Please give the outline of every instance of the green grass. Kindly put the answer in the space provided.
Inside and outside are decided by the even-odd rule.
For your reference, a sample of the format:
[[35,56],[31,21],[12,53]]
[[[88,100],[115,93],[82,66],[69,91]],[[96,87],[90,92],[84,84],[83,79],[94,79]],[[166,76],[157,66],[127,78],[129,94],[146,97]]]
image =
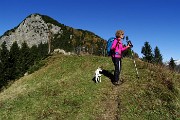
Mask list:
[[0,119],[5,120],[56,120],[56,119],[61,120],[63,119],[68,120],[102,120],[104,119],[109,120],[113,119],[130,120],[153,120],[157,119],[168,120],[180,120],[180,86],[180,75],[169,71],[163,68],[142,62],[137,59],[137,64],[140,76],[140,80],[136,78],[136,72],[134,66],[133,61],[127,58],[123,59],[123,68],[121,73],[121,77],[124,81],[123,85],[117,86],[112,85],[111,81],[107,76],[102,76],[102,82],[97,84],[92,80],[94,73],[98,66],[103,66],[104,70],[110,71],[114,69],[111,58],[107,57],[89,56],[70,56],[56,55],[48,58],[44,61],[45,65],[39,70],[14,82],[11,86],[0,93]]

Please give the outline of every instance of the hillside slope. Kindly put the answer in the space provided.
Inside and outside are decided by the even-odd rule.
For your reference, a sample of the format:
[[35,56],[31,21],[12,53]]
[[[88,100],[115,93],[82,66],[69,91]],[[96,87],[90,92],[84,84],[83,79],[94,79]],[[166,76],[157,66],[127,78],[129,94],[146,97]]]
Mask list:
[[[123,60],[123,67],[121,77],[125,82],[119,86],[114,86],[108,76],[113,74],[113,65],[110,58],[106,57],[90,56],[71,56],[55,55],[46,59],[46,65],[42,68],[34,73],[24,77],[18,80],[7,89],[6,89],[0,93],[0,119],[7,120],[19,120],[23,119],[32,120],[48,119],[55,120],[53,119],[63,120],[61,119],[72,120],[114,120],[118,119],[125,120],[133,119],[136,120],[153,119],[151,120],[160,119],[167,120],[176,119],[180,119],[180,97],[179,92],[180,94],[180,75],[158,67],[138,61],[137,64],[140,75],[140,79],[136,79],[136,74],[132,60],[125,58]],[[92,80],[94,73],[98,66],[103,66],[103,70],[107,72],[102,77],[102,82],[97,84]]]

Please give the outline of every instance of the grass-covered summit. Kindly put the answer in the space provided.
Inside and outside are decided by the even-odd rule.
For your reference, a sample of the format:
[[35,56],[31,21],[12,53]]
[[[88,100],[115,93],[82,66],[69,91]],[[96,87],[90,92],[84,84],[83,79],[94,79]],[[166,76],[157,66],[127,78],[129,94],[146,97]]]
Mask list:
[[111,75],[113,72],[113,65],[110,57],[89,56],[73,56],[53,55],[44,60],[45,66],[39,70],[14,82],[11,86],[0,93],[0,119],[5,120],[40,120],[44,119],[49,120],[63,120],[61,119],[70,120],[111,120],[115,119],[128,120],[155,120],[159,119],[164,120],[176,120],[180,119],[180,75],[172,72],[160,67],[145,63],[137,59],[137,65],[141,79],[136,79],[136,74],[133,62],[131,59],[125,58],[123,59],[122,66],[121,78],[125,82],[119,86],[114,86],[107,75],[102,75],[102,82],[97,84],[92,80],[94,73],[98,66],[103,66],[103,69]]

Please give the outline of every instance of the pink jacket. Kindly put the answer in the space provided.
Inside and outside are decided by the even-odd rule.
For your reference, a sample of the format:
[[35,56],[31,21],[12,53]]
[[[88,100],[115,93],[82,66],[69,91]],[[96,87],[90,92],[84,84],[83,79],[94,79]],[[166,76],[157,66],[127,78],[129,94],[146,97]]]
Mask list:
[[127,46],[125,47],[124,48],[121,40],[119,42],[115,37],[115,39],[112,44],[111,50],[115,51],[115,53],[111,55],[112,57],[121,58],[122,56],[122,52],[126,50],[127,49],[129,48]]

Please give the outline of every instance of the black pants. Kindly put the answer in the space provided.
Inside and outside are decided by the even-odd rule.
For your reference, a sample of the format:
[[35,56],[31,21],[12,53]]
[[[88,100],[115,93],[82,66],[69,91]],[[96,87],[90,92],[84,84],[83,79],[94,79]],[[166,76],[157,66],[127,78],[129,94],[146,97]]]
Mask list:
[[121,70],[121,58],[113,58],[112,56],[112,60],[114,64],[115,69],[114,74],[114,82],[118,82],[119,81],[119,77]]

